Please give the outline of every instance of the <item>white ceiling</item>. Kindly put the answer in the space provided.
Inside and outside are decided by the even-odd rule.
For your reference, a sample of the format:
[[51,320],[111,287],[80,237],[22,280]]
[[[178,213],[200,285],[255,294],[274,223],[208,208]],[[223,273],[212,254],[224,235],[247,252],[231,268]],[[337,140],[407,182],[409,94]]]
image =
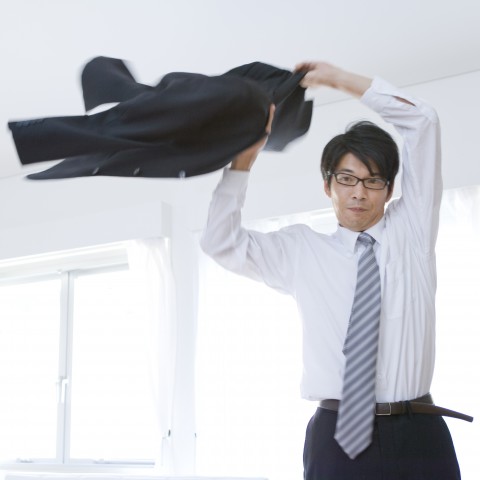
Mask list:
[[[379,74],[401,87],[480,70],[480,3],[476,0],[404,0],[395,2],[386,0],[244,0],[240,2],[231,0],[14,0],[0,5],[0,48],[2,64],[0,83],[0,119],[4,126],[0,139],[0,177],[22,175],[28,171],[19,164],[6,121],[46,116],[83,114],[79,75],[82,65],[94,56],[103,55],[127,59],[139,82],[153,83],[170,71],[184,71],[217,74],[236,66],[258,60],[284,68],[291,68],[301,60],[323,59],[366,75]],[[318,104],[342,99],[336,93],[324,90],[314,94]]]

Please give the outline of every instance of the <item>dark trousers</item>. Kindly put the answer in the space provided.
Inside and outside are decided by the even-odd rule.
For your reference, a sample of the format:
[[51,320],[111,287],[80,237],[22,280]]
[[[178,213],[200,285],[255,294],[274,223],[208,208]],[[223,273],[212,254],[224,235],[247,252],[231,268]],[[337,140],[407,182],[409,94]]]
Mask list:
[[333,437],[337,418],[337,412],[318,408],[307,427],[304,451],[304,480],[460,480],[460,472],[452,440],[447,425],[442,417],[432,415],[412,414],[376,417],[372,444],[354,460],[350,459],[339,446]]

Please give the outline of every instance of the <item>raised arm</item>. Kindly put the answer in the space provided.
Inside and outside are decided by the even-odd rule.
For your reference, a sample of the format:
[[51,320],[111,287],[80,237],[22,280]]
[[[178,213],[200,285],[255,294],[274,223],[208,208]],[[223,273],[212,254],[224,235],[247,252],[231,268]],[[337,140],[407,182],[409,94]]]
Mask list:
[[295,70],[307,72],[301,83],[304,88],[326,86],[343,91],[355,97],[361,97],[371,85],[372,79],[361,75],[346,71],[340,68],[325,62],[303,62],[296,65]]
[[[358,74],[347,71],[326,62],[303,62],[296,65],[295,70],[307,72],[301,83],[304,88],[326,86],[342,91],[358,98],[362,97],[367,90],[371,87],[372,79]],[[410,102],[402,97],[395,97],[400,101],[407,104],[414,105]]]
[[[408,233],[409,241],[414,242],[422,253],[429,255],[434,252],[439,220],[439,211],[442,192],[440,126],[436,111],[424,101],[398,89],[384,80],[377,77],[361,100],[366,105],[376,112],[387,122],[393,125],[403,139],[402,154],[401,197],[391,203],[387,211],[389,219],[402,219],[400,230]],[[402,238],[399,231],[397,238]]]

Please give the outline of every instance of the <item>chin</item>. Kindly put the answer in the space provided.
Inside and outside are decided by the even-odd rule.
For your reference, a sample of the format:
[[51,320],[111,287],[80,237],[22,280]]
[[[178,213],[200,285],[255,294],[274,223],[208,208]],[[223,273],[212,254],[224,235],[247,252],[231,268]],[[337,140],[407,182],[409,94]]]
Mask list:
[[340,221],[339,223],[344,227],[350,230],[359,232],[363,231],[367,228],[363,222],[362,223],[349,221],[343,221],[345,222]]

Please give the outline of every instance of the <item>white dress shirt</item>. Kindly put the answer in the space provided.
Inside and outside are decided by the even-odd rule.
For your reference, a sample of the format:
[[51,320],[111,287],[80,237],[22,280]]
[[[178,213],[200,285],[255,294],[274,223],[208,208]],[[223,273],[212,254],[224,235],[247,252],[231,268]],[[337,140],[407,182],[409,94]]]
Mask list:
[[[394,125],[404,140],[402,155],[402,197],[390,203],[382,219],[367,232],[376,239],[375,250],[382,280],[382,306],[376,392],[378,403],[413,399],[429,392],[434,368],[435,344],[435,302],[436,280],[435,250],[442,188],[440,156],[440,130],[436,113],[430,106],[404,93],[377,77],[360,100]],[[214,193],[209,212],[208,222],[201,241],[203,250],[225,268],[261,281],[282,292],[292,295],[296,301],[303,325],[303,371],[301,390],[303,398],[314,400],[328,398],[341,399],[345,358],[342,352],[354,296],[358,257],[356,242],[359,233],[340,227],[331,235],[321,234],[304,225],[294,225],[269,234],[247,230],[241,226],[241,211],[245,198],[249,173],[226,169]],[[405,104],[394,97],[404,98],[414,105]]]

